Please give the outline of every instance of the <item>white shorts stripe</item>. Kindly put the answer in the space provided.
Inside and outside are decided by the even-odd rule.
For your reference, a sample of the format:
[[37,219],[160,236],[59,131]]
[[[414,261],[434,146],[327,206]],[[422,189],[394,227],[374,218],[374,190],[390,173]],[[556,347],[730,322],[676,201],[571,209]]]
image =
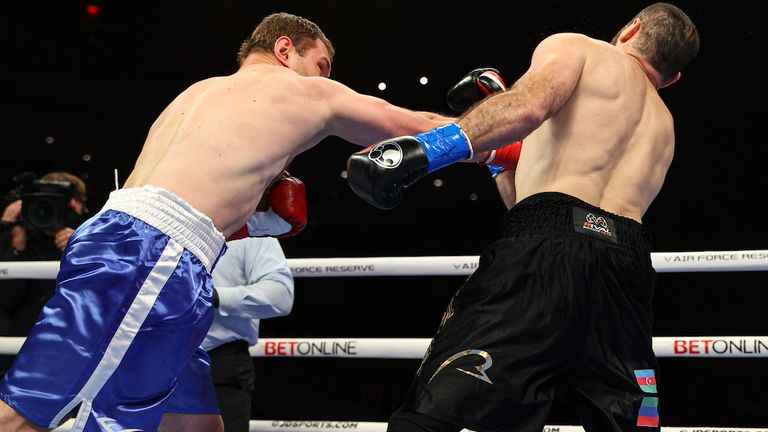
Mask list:
[[56,427],[61,421],[77,404],[82,403],[72,432],[81,432],[91,411],[91,402],[117,368],[143,323],[150,312],[159,294],[177,266],[184,249],[181,245],[170,238],[168,243],[140,289],[116,331],[99,363],[84,386],[79,392],[54,418],[49,427]]

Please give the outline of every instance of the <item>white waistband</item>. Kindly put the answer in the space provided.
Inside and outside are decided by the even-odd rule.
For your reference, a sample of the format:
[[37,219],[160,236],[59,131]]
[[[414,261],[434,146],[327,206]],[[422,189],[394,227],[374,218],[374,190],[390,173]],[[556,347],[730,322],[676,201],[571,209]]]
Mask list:
[[132,188],[116,190],[111,193],[101,212],[111,209],[125,213],[142,220],[156,228],[171,238],[199,258],[209,273],[218,258],[225,243],[225,239],[222,233],[217,230],[210,218],[170,191],[160,188],[147,185],[141,188]]

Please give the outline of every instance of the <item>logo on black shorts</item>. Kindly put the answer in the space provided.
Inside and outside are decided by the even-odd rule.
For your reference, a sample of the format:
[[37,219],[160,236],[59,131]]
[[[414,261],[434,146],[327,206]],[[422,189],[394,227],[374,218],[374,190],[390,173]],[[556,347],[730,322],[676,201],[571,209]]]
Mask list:
[[388,141],[376,145],[372,147],[368,154],[368,158],[383,168],[390,169],[396,168],[401,162],[403,158],[403,153],[401,147],[396,142]]
[[574,228],[576,232],[587,234],[608,240],[613,242],[617,242],[615,224],[612,218],[578,207],[573,207],[573,214]]
[[450,357],[440,365],[427,383],[428,385],[442,369],[452,362],[463,357],[473,355],[477,355],[485,359],[484,363],[475,367],[477,373],[456,367],[456,369],[467,374],[490,384],[494,384],[492,382],[485,372],[486,370],[491,368],[493,362],[490,354],[485,351],[473,349],[462,351]]

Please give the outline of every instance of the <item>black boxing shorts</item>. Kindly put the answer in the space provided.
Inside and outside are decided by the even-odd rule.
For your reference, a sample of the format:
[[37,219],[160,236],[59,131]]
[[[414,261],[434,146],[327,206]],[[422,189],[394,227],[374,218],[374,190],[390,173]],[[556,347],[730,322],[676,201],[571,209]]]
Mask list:
[[488,246],[481,255],[479,267],[454,296],[404,401],[390,419],[389,431],[469,429],[479,431],[542,431],[556,392],[575,402],[587,431],[658,431],[659,417],[657,384],[658,366],[652,347],[652,297],[657,278],[650,259],[650,235],[639,222],[607,212],[566,194],[547,192],[530,196],[514,206],[507,214],[502,238]]

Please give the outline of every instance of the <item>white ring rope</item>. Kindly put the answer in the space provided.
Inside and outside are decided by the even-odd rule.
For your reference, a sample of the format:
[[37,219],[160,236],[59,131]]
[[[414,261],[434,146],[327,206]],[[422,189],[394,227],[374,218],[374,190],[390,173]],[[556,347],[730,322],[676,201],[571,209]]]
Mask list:
[[[421,257],[321,258],[287,259],[294,277],[402,276],[434,276],[469,275],[478,267],[479,256],[429,256]],[[253,357],[306,357],[422,359],[431,339],[426,338],[265,338],[248,350]],[[653,337],[653,348],[657,357],[734,357],[738,358],[757,357],[768,357],[768,336],[731,336],[691,337]],[[652,263],[657,272],[695,272],[768,271],[768,250],[651,253]],[[346,421],[251,420],[249,432],[324,432],[330,429],[345,429],[357,432],[386,432],[387,423]],[[55,279],[59,269],[59,261],[37,261],[33,262],[0,262],[0,279]],[[725,427],[696,427],[661,427],[661,432],[768,432],[768,429]],[[0,337],[0,354],[14,355],[18,352],[26,337]],[[584,432],[581,426],[545,426],[542,432]],[[52,432],[69,432],[73,424],[72,419]]]
[[[253,357],[317,357],[395,359],[422,359],[430,342],[430,338],[266,338],[248,349]],[[768,357],[768,336],[700,336],[694,337],[676,336],[674,337],[654,337],[652,342],[656,357]]]
[[[251,420],[249,424],[249,432],[326,432],[330,430],[346,430],[356,432],[385,432],[387,428],[387,423],[378,422],[337,421],[317,420]],[[756,428],[716,427],[688,426],[690,427],[661,427],[661,432],[768,432],[768,429]],[[584,432],[584,428],[580,426],[553,426],[544,426],[543,432]],[[69,432],[75,420],[70,420],[51,432]],[[462,432],[469,431],[465,428]]]
[[[259,340],[258,344],[249,348],[252,357],[301,357],[379,359],[422,359],[430,342],[430,338],[265,338]],[[700,336],[694,337],[677,336],[673,337],[653,337],[653,348],[657,357],[705,357],[712,358],[735,357],[741,358],[768,357],[768,336]],[[17,353],[24,341],[25,337],[0,337],[0,354],[13,355]]]
[[[478,266],[479,256],[420,256],[416,257],[325,258],[300,258],[287,260],[294,277],[341,277],[364,276],[435,276],[470,275]],[[738,251],[670,252],[656,252],[651,254],[653,266],[657,272],[715,272],[738,271],[768,271],[768,250],[742,250]],[[0,262],[0,279],[55,279],[59,266],[59,261],[29,261],[25,262]]]

